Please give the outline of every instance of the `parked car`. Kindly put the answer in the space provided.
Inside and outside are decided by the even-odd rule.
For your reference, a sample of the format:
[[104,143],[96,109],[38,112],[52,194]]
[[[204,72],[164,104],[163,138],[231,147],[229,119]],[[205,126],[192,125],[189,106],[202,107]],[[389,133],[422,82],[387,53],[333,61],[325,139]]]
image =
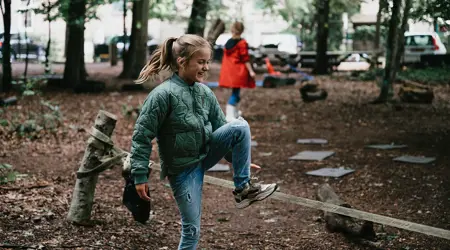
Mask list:
[[[119,35],[120,36],[115,36],[108,38],[106,42],[101,44],[95,44],[94,47],[94,61],[108,61],[109,59],[109,45],[112,44],[116,44],[118,56],[118,58],[122,58],[123,54],[124,48],[127,49],[129,48],[130,40],[130,36],[127,36],[126,40],[124,37]],[[159,44],[158,40],[153,38],[154,37],[149,36],[149,40],[148,38],[147,44],[149,55],[155,51],[159,45]]]
[[[259,52],[260,56],[256,56],[256,58],[262,57],[262,59],[267,56],[273,65],[279,65],[283,66],[288,63],[292,65],[296,66],[300,60],[299,52],[301,51],[302,47],[299,37],[293,34],[287,33],[274,33],[272,34],[263,34],[262,37],[261,43],[259,47]],[[256,60],[255,62],[259,67],[264,63],[263,60]]]
[[405,50],[404,54],[403,63],[406,64],[416,63],[420,62],[420,55],[433,55],[446,54],[447,52],[445,45],[442,42],[439,36],[436,32],[405,32]]
[[[45,61],[45,51],[44,47],[38,44],[34,43],[32,39],[29,38],[25,39],[25,35],[20,33],[12,33],[10,41],[11,47],[11,60],[17,60],[26,58],[27,45],[28,43],[28,58],[31,60],[36,60],[40,62]],[[0,51],[4,50],[3,49],[4,37],[4,33],[0,33]],[[3,58],[3,53],[0,53],[0,58],[4,59]]]

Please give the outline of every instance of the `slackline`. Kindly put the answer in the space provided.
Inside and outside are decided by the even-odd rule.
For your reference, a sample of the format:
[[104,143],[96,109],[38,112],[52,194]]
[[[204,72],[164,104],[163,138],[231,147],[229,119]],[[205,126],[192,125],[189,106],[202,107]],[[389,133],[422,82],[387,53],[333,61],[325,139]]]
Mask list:
[[[414,232],[416,232],[445,239],[450,240],[450,231],[439,228],[429,226],[403,220],[381,215],[375,214],[354,209],[323,202],[300,197],[279,192],[276,192],[268,198],[270,198],[307,207],[324,211],[338,214],[362,220],[370,221],[376,223],[390,226]],[[230,181],[205,175],[203,180],[207,183],[231,189],[234,189],[234,184]],[[160,172],[160,168],[159,164],[152,164],[151,168]]]

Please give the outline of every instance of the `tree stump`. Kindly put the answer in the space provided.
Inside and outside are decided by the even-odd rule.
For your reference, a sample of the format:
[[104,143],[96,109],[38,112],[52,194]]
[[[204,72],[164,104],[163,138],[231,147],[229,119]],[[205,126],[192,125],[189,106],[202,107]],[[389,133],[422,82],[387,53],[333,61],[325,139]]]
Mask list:
[[401,100],[401,101],[409,103],[418,103],[429,104],[433,102],[434,96],[433,89],[429,86],[418,83],[408,80],[403,80],[403,84],[400,88],[398,94]]
[[[324,220],[325,220],[327,229],[332,232],[340,232],[347,236],[372,240],[376,238],[376,234],[373,228],[373,223],[368,221],[363,221],[333,213],[328,212],[324,212]],[[324,202],[349,208],[351,208],[351,206],[343,201],[338,196],[331,187],[329,184],[324,184],[318,188],[317,196],[318,200]]]
[[299,90],[301,97],[304,102],[312,102],[320,100],[324,100],[328,97],[327,91],[321,88],[319,88],[317,83],[313,82],[306,82]]
[[[116,66],[118,62],[118,53],[117,44],[115,43],[110,43],[109,46],[109,57],[111,66]],[[122,49],[125,50],[125,49],[126,48]]]
[[[102,110],[100,110],[96,118],[93,128],[93,132],[87,141],[87,145],[84,156],[80,165],[79,172],[85,172],[94,169],[102,163],[101,158],[110,151],[113,146],[110,138],[115,127],[117,119],[115,115]],[[86,225],[90,225],[90,220],[94,197],[96,184],[98,179],[98,173],[94,173],[85,177],[77,178],[67,219],[75,224]]]

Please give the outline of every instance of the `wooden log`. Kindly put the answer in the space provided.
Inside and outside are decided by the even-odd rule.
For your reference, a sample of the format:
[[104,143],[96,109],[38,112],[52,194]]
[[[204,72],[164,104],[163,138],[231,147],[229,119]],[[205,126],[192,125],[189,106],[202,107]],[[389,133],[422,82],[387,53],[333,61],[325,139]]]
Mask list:
[[[113,146],[109,138],[110,138],[115,127],[117,119],[115,115],[102,110],[100,110],[97,116],[92,130],[98,132],[91,134],[87,141],[87,145],[84,156],[80,165],[79,172],[85,172],[93,169],[101,164],[101,160],[104,155],[110,151]],[[90,220],[94,197],[95,189],[98,178],[98,173],[93,174],[82,178],[77,178],[74,189],[71,204],[67,218],[70,221],[76,224],[83,225],[89,225],[91,221]],[[105,137],[95,136],[93,134],[101,134],[97,131],[104,133]]]
[[[340,232],[347,236],[372,240],[376,238],[375,232],[373,228],[373,223],[369,221],[364,221],[341,215],[329,212],[324,212],[324,220],[325,220],[327,229],[332,232]],[[351,206],[339,198],[339,197],[334,191],[329,184],[324,184],[318,188],[317,197],[320,201],[344,207],[351,208]]]

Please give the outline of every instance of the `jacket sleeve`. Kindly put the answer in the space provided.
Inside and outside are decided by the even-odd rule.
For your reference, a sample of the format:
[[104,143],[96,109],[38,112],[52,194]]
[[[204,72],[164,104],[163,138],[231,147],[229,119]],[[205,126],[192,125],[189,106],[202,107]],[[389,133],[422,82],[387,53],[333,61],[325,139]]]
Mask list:
[[209,119],[211,123],[212,127],[212,132],[213,132],[227,123],[226,120],[225,115],[222,110],[218,101],[214,93],[208,88],[207,93],[208,91],[208,96],[210,100],[211,105],[209,115]]
[[135,125],[132,137],[130,157],[131,165],[131,174],[134,179],[135,184],[140,184],[148,182],[148,170],[149,160],[152,149],[152,145],[151,141],[156,137],[161,126],[169,110],[169,92],[154,90],[149,95],[143,105]]
[[245,40],[242,40],[239,45],[239,53],[241,62],[245,63],[250,61],[249,51],[248,44]]
[[[211,109],[209,115],[209,120],[211,121],[212,127],[212,132],[213,132],[227,123],[226,120],[225,116],[215,95],[208,87],[208,94],[211,101]],[[226,154],[224,158],[229,162],[231,163],[232,161],[232,156],[231,151]]]

